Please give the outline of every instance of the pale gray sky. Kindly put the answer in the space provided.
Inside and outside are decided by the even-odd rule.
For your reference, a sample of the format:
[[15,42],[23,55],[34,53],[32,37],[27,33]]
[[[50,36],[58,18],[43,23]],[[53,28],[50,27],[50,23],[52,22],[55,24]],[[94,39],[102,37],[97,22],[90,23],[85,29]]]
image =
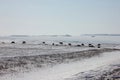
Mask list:
[[91,33],[89,34],[102,33],[116,33],[120,34],[120,0],[0,0],[0,35],[11,35],[15,34],[28,35],[45,35],[49,34],[50,35],[55,34],[59,35],[66,34],[75,35],[86,34]]

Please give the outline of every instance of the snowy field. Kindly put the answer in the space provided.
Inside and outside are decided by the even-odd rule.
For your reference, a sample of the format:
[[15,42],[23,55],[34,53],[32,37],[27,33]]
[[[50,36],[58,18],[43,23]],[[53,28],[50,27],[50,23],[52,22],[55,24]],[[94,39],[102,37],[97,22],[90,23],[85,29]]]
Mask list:
[[[120,37],[116,36],[105,36],[107,37],[99,36],[95,37],[85,36],[68,37],[60,36],[56,37],[46,36],[41,36],[37,37],[0,37],[0,80],[103,80],[108,79],[113,80],[111,79],[115,76],[119,77],[120,75],[120,41]],[[97,48],[97,44],[101,44],[101,48]],[[92,44],[95,46],[93,47],[89,47],[88,44]],[[15,41],[15,44],[11,44],[11,41]],[[22,41],[26,41],[26,44],[22,44]],[[63,42],[63,44],[59,44],[59,42]],[[84,46],[80,45],[84,42]],[[41,43],[45,41],[45,44]],[[52,45],[53,42],[56,45]],[[68,43],[72,43],[69,46]],[[120,78],[118,79],[115,80],[120,80]]]

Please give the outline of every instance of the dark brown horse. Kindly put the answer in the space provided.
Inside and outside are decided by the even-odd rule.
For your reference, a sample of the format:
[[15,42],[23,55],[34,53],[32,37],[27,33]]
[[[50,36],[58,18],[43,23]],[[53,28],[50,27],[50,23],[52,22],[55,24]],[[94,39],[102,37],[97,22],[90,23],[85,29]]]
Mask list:
[[22,44],[26,44],[26,41],[22,41]]
[[101,44],[98,44],[97,47],[100,48],[101,48]]
[[15,41],[12,41],[11,44],[15,44]]
[[60,45],[63,45],[63,42],[59,42]]
[[90,47],[96,47],[94,45],[90,44],[87,45]]

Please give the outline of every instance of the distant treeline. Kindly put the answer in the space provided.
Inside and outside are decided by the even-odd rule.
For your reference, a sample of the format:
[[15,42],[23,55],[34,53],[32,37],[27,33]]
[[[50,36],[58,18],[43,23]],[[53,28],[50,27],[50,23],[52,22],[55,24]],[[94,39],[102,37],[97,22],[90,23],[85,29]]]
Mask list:
[[29,37],[29,35],[12,35],[9,37]]
[[[32,35],[33,36],[39,36],[37,37],[41,36],[45,36],[58,37],[58,36],[65,37],[71,37],[73,35],[69,35],[67,34],[65,35]],[[31,35],[15,35],[10,35],[10,37],[31,37]]]
[[83,34],[83,36],[120,36],[120,34]]

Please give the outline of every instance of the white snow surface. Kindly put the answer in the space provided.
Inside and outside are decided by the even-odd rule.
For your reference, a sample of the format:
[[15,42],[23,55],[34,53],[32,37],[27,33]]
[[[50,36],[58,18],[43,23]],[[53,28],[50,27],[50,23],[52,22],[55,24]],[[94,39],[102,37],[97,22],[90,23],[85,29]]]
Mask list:
[[84,47],[76,47],[72,46],[74,47],[68,46],[59,46],[45,45],[30,44],[24,44],[26,45],[22,44],[1,44],[0,47],[0,57],[8,57],[23,56],[38,55],[52,54],[56,54],[60,53],[58,54],[73,52],[77,51],[81,51],[86,50],[94,49],[96,48]]
[[[114,37],[106,36],[98,36],[94,37],[88,36],[67,37],[51,37],[41,36],[39,37],[0,37],[0,52],[0,57],[6,57],[23,56],[35,55],[52,54],[65,53],[79,51],[92,49],[94,48],[84,47],[79,47],[61,46],[51,46],[51,45],[53,42],[57,44],[60,42],[58,41],[62,41],[66,44],[70,43],[74,44],[74,45],[83,43],[86,45],[88,45],[88,43],[96,44],[100,43],[102,44],[102,48],[120,48],[119,43],[120,45],[120,37],[118,36],[112,36]],[[58,64],[52,67],[46,67],[34,69],[32,71],[28,72],[15,74],[16,73],[7,74],[3,76],[0,76],[0,80],[65,80],[65,79],[74,77],[74,75],[80,73],[80,72],[84,72],[92,70],[95,70],[104,66],[107,66],[114,63],[120,63],[117,61],[120,61],[120,52],[106,52],[108,53],[104,53],[99,56],[94,57],[86,59],[84,59],[80,61],[78,61],[67,63]],[[49,45],[41,45],[42,41],[44,41]],[[23,41],[25,41],[28,43],[24,45],[20,43]],[[10,44],[11,41],[15,41],[17,43],[15,44]],[[5,42],[5,44],[2,44],[1,42]]]
[[65,80],[67,78],[71,78],[76,74],[82,72],[88,71],[90,70],[94,70],[103,66],[107,66],[111,64],[116,63],[119,61],[120,61],[120,52],[116,51],[117,52],[107,52],[102,54],[102,55],[94,57],[87,59],[82,59],[84,60],[69,63],[65,63],[67,64],[63,63],[52,67],[48,67],[37,69],[35,69],[28,73],[21,73],[14,75],[16,74],[11,74],[1,77],[0,76],[0,80]]

